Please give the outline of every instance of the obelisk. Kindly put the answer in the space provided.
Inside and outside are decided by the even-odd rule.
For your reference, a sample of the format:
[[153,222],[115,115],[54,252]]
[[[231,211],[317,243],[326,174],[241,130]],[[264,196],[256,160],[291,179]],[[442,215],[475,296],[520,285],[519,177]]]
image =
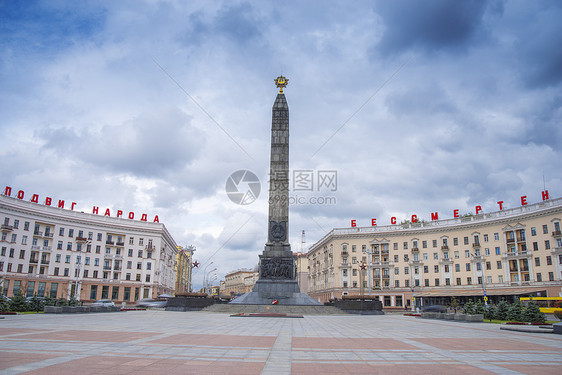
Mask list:
[[275,79],[276,86],[280,89],[273,106],[272,113],[269,201],[268,230],[267,240],[263,252],[259,257],[259,278],[252,291],[237,298],[230,303],[239,304],[269,304],[274,303],[282,305],[319,305],[321,304],[309,296],[300,292],[299,286],[296,280],[296,268],[288,237],[289,221],[289,108],[283,91],[289,80],[285,77],[281,76]]

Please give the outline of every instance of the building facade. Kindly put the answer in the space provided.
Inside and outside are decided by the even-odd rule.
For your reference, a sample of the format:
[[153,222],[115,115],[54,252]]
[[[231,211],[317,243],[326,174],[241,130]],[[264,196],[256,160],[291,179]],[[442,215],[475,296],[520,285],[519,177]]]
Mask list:
[[193,254],[195,250],[196,250],[194,246],[188,246],[184,248],[180,246],[177,246],[177,250],[175,266],[176,278],[176,282],[175,289],[176,293],[184,293],[192,291],[192,270]]
[[239,270],[233,271],[225,275],[224,283],[220,291],[220,295],[239,295],[253,291],[252,290],[254,285],[259,278],[259,272],[254,270],[241,269]]
[[370,295],[379,299],[385,308],[408,308],[422,305],[450,303],[452,296],[461,299],[477,297],[496,302],[501,298],[511,298],[524,295],[562,296],[562,235],[561,231],[562,209],[562,197],[516,208],[446,220],[400,224],[396,225],[334,229],[312,247],[307,254],[309,265],[309,285],[308,294],[322,302],[352,294]]
[[50,296],[54,298],[75,298],[82,301],[93,301],[107,298],[117,302],[133,302],[142,298],[154,298],[159,294],[173,294],[176,280],[174,268],[177,245],[163,224],[97,215],[43,205],[7,196],[0,195],[0,206],[1,233],[0,242],[0,273],[1,291],[4,295],[12,296],[19,291],[27,296]]

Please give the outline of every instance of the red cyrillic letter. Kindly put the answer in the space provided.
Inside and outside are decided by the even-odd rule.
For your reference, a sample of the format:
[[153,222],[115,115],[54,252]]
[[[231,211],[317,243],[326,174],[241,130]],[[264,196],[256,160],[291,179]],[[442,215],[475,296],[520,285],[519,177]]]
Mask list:
[[373,218],[372,221],[372,226],[376,226],[377,225],[376,222],[376,218]]
[[504,201],[498,201],[497,204],[499,205],[499,209],[502,210],[503,210],[503,205]]
[[480,205],[476,205],[478,206],[475,206],[476,215],[478,215],[481,210],[482,212],[482,207]]
[[46,197],[45,201],[45,205],[50,206],[52,202],[52,198],[48,197]]
[[356,227],[356,220],[354,219],[355,220],[351,220],[351,227]]
[[147,214],[142,214],[141,219],[141,221],[147,221]]
[[118,210],[117,213],[117,217],[121,217],[123,213],[123,211],[122,210]]
[[454,217],[457,218],[459,217],[459,209],[456,209],[452,212],[454,213]]
[[98,214],[99,212],[99,208],[98,206],[94,206],[93,209],[92,213],[94,214]]
[[6,186],[5,189],[4,195],[9,196],[11,195],[12,188],[8,186]]
[[546,200],[550,199],[549,198],[549,194],[548,190],[544,190],[546,191],[542,191],[542,197],[543,201]]
[[418,219],[416,215],[415,214],[411,216],[411,222],[414,223],[418,222]]
[[134,212],[129,212],[128,218],[132,220],[133,218],[134,220]]
[[105,212],[104,216],[110,216],[110,210],[108,207]]
[[73,210],[76,204],[76,202],[72,202],[71,206],[71,210]]
[[59,200],[58,204],[58,208],[64,208],[65,202],[64,200]]
[[30,201],[34,203],[38,203],[39,196],[37,194],[33,194],[31,199]]
[[434,212],[436,213],[431,213],[431,220],[438,220],[438,212]]
[[396,217],[391,217],[391,224],[396,224]]
[[17,197],[19,199],[23,199],[24,197],[24,193],[21,189],[19,192],[18,190]]
[[526,196],[521,196],[521,203],[522,207],[523,205],[527,205]]
[[156,215],[153,221],[154,222],[158,222],[159,224],[159,220],[158,215]]

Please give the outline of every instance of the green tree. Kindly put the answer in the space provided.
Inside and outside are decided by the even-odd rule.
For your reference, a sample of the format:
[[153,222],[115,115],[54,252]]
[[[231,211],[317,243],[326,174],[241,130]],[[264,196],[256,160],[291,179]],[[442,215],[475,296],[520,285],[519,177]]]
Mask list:
[[7,299],[0,297],[0,312],[8,312],[10,309],[10,305]]
[[521,315],[521,319],[526,322],[532,322],[543,323],[546,321],[546,317],[544,313],[541,312],[539,307],[534,302],[530,302]]
[[57,301],[57,300],[49,296],[46,296],[44,300],[44,305],[47,306],[55,306]]
[[481,300],[479,299],[474,306],[474,313],[477,314],[484,314],[486,309],[485,308]]
[[509,308],[509,303],[504,299],[503,299],[498,303],[496,311],[496,319],[501,320],[508,320],[507,315]]
[[456,297],[452,297],[452,299],[450,305],[451,308],[454,309],[455,313],[456,313],[459,306],[459,302],[457,298]]
[[34,295],[28,303],[30,312],[31,311],[43,311],[44,309],[44,302],[35,295]]
[[26,299],[21,292],[22,291],[18,291],[11,300],[10,303],[10,310],[12,311],[19,312],[23,312],[28,311],[29,307],[27,301],[26,303]]
[[511,304],[507,312],[507,319],[513,321],[521,321],[521,317],[523,309],[521,304],[518,300],[518,302]]
[[494,305],[488,305],[488,306],[487,310],[486,308],[484,314],[484,318],[490,321],[497,318],[496,316],[497,314],[497,307]]
[[463,313],[471,315],[474,314],[474,308],[475,306],[472,300],[469,300],[468,302],[463,305]]

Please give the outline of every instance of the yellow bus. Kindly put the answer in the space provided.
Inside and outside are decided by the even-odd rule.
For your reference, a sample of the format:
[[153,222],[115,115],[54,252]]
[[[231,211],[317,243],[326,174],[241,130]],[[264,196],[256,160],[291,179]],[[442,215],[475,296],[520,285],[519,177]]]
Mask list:
[[530,301],[534,302],[540,309],[541,312],[546,313],[552,314],[556,311],[562,311],[562,297],[521,297],[520,301],[523,306],[527,306]]

